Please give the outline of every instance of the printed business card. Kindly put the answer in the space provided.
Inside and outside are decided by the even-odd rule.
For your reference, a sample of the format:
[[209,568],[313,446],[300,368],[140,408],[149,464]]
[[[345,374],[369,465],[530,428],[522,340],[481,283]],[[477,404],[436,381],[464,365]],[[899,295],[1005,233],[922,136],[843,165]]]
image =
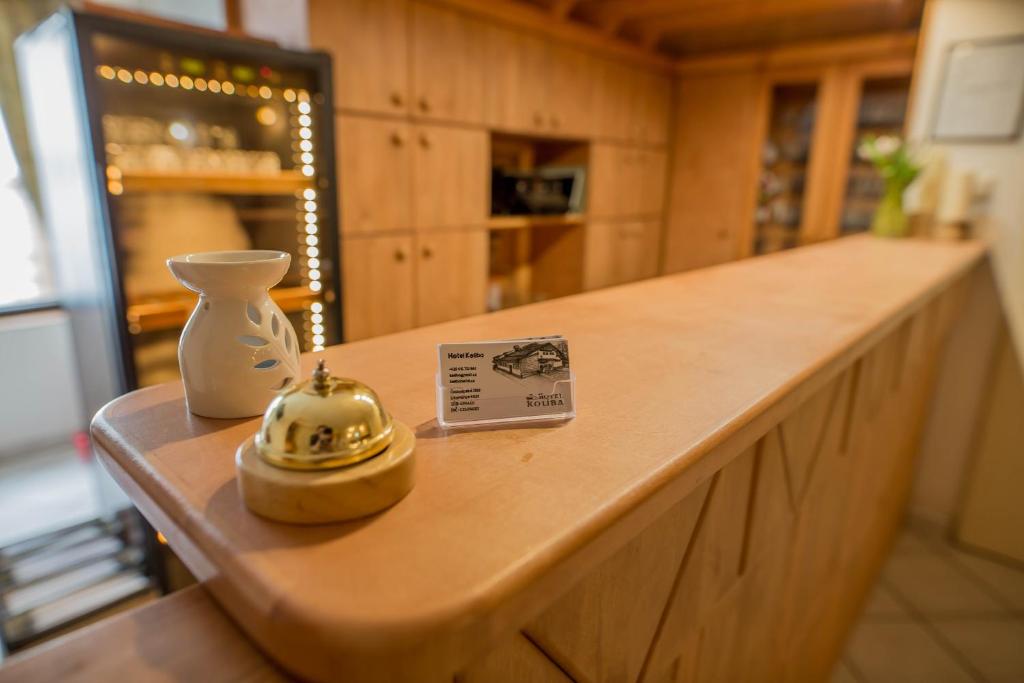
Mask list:
[[459,424],[505,420],[518,421],[529,419],[555,419],[574,416],[573,375],[570,367],[568,342],[561,335],[510,340],[439,344],[439,363],[438,420],[443,424]]

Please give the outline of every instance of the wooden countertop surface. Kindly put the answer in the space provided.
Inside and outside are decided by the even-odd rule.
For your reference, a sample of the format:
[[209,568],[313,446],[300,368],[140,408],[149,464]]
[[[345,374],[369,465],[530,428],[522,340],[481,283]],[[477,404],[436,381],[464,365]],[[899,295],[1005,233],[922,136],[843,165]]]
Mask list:
[[[376,389],[389,410],[417,432],[417,486],[403,502],[379,515],[352,523],[306,528],[265,521],[246,512],[236,489],[233,459],[236,446],[257,428],[258,420],[222,421],[188,415],[179,382],[145,389],[113,401],[96,416],[92,430],[102,456],[128,493],[242,628],[273,657],[304,677],[321,678],[342,672],[361,680],[432,668],[449,671],[540,610],[579,577],[759,437],[776,411],[793,405],[856,354],[911,314],[927,297],[984,257],[982,244],[884,240],[860,235],[779,254],[462,320],[328,349],[322,354],[335,374],[357,377]],[[562,425],[445,434],[434,421],[437,342],[565,334],[577,380],[577,419]]]

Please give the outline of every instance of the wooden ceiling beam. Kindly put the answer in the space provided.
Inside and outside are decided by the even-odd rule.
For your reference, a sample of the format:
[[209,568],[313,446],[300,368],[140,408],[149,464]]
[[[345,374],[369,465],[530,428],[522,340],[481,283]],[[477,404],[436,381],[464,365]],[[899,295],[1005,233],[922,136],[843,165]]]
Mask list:
[[868,12],[899,9],[907,4],[907,0],[776,0],[769,2],[762,0],[732,0],[659,15],[626,20],[621,29],[637,37],[642,46],[653,48],[668,34],[721,28],[758,22],[787,20],[824,13],[853,10]]
[[549,7],[552,14],[556,19],[564,20],[569,16],[576,5],[578,4],[579,0],[552,0]]

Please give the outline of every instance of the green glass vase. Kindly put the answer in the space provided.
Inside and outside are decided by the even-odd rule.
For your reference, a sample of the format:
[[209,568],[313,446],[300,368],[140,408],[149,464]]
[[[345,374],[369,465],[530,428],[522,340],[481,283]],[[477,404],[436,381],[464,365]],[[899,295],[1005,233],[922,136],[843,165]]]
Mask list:
[[871,226],[872,233],[879,236],[897,238],[906,237],[909,233],[909,223],[903,208],[902,199],[905,186],[900,183],[887,183],[884,194],[877,207]]

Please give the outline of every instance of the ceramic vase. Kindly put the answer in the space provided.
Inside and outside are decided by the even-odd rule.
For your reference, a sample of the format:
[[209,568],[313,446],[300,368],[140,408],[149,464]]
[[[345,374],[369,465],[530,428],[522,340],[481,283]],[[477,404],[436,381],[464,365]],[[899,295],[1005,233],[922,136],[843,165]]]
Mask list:
[[261,415],[272,398],[299,375],[299,348],[294,329],[267,291],[287,273],[291,257],[286,252],[261,250],[196,253],[174,257],[166,261],[170,271],[185,287],[199,294],[199,300],[182,332],[178,354],[188,409],[194,414],[215,418],[240,418]]

